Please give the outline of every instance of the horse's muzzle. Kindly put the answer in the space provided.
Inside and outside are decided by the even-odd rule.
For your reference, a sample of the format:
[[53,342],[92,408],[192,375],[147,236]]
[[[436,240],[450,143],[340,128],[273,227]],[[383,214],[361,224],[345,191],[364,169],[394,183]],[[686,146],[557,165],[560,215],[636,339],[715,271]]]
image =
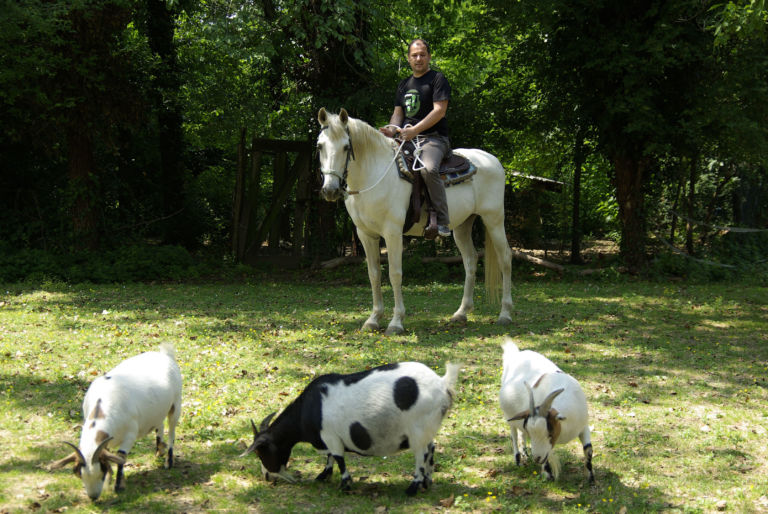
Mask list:
[[321,195],[323,199],[327,201],[332,202],[336,201],[342,197],[341,191],[339,187],[323,187],[321,190]]

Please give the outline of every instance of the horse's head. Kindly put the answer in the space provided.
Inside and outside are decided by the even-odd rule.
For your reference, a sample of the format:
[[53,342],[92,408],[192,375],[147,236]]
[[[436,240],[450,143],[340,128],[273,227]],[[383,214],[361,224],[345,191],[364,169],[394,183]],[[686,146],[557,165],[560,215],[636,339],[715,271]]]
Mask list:
[[321,128],[317,143],[320,168],[323,178],[323,185],[321,191],[322,197],[328,201],[335,201],[344,196],[346,187],[346,183],[349,161],[354,159],[354,154],[348,128],[349,116],[346,110],[342,108],[339,115],[330,114],[322,107],[318,113],[318,118]]

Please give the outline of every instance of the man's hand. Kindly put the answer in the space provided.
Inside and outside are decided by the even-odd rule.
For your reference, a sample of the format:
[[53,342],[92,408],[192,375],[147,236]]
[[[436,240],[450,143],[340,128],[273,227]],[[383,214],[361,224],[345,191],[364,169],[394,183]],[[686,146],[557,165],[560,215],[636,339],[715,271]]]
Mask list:
[[391,125],[387,125],[383,127],[378,128],[380,129],[378,130],[386,136],[392,138],[397,134],[398,130],[399,129],[395,126]]
[[405,141],[409,141],[417,136],[420,133],[412,126],[408,126],[403,128],[399,130],[400,135],[400,139]]

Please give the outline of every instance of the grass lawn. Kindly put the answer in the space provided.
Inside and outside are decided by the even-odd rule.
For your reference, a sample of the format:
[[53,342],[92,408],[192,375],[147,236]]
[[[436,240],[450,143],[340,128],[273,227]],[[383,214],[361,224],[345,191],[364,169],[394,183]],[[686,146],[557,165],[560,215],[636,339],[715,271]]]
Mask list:
[[[141,512],[261,511],[266,512],[365,512],[498,511],[629,512],[652,511],[703,512],[768,512],[768,290],[745,283],[694,284],[535,278],[516,281],[514,325],[505,328],[494,325],[497,311],[480,298],[467,326],[444,325],[461,300],[460,284],[415,284],[405,279],[406,335],[393,337],[359,331],[371,305],[364,269],[355,268],[351,280],[249,278],[248,283],[2,286],[0,301],[0,512],[95,512],[107,510]],[[351,494],[340,493],[338,470],[327,484],[312,481],[325,462],[309,444],[296,446],[288,469],[299,477],[299,484],[264,482],[256,456],[237,457],[252,440],[249,424],[285,407],[313,377],[326,372],[350,372],[402,359],[422,361],[443,375],[446,360],[463,361],[455,405],[437,436],[436,467],[432,489],[413,498],[404,496],[414,465],[410,451],[388,458],[346,456],[353,481]],[[88,499],[80,480],[67,469],[48,471],[47,465],[72,451],[60,441],[78,442],[82,401],[89,383],[125,358],[167,342],[175,344],[184,380],[182,417],[177,433],[175,469],[164,470],[154,452],[154,436],[140,439],[129,456],[125,471],[127,489],[117,495],[109,488],[95,504]],[[590,407],[596,485],[588,485],[578,441],[559,448],[563,468],[558,482],[543,481],[530,461],[517,468],[510,453],[509,432],[498,405],[502,338],[507,333],[523,348],[543,353],[582,382]],[[391,309],[391,290],[385,289],[387,304]]]

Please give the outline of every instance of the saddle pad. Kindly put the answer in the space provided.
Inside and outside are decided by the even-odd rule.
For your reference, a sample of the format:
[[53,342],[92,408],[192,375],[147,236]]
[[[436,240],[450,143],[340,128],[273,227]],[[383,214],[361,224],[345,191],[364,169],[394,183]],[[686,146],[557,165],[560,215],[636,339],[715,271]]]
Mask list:
[[[442,161],[439,173],[444,182],[444,186],[447,187],[463,182],[471,178],[477,171],[476,166],[463,156],[452,153]],[[414,175],[412,168],[414,159],[411,149],[405,148],[403,152],[399,154],[396,160],[397,162],[399,177],[411,183],[414,183]]]
[[477,171],[476,166],[463,156],[453,153],[448,158],[443,160],[439,173],[444,182],[445,187],[458,184],[471,178]]

